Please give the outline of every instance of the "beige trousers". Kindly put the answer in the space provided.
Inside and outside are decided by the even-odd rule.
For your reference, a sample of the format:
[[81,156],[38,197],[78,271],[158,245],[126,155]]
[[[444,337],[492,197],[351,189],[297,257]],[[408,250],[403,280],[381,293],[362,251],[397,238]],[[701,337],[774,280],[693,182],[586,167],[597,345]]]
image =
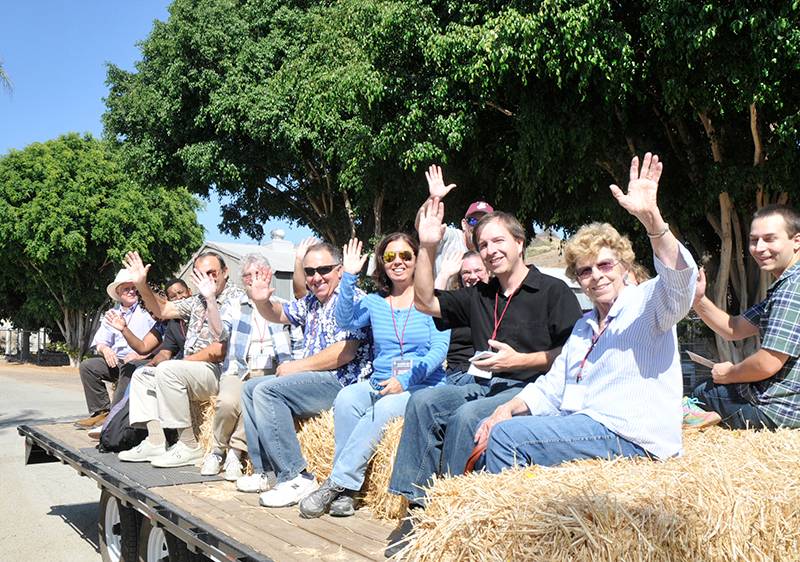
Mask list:
[[154,420],[159,420],[164,428],[180,429],[192,426],[190,405],[190,401],[206,401],[218,393],[219,387],[220,366],[214,363],[182,360],[171,360],[160,363],[156,368],[148,367],[137,369],[132,378],[130,388],[129,420],[131,424],[144,423]]
[[[213,424],[213,448],[224,452],[229,446],[243,452],[247,452],[247,444],[241,405],[241,395],[244,382],[238,375],[223,375],[220,380],[216,402],[216,409]],[[263,371],[251,372],[247,380],[263,375]]]

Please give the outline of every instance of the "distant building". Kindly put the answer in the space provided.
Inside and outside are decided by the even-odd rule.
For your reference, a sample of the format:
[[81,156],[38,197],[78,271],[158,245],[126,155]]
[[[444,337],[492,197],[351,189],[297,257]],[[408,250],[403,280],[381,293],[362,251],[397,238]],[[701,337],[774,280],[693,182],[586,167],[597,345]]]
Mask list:
[[206,241],[178,271],[177,276],[190,284],[193,263],[196,256],[204,252],[211,251],[219,253],[224,259],[229,270],[229,281],[241,287],[241,261],[244,256],[251,253],[258,253],[264,255],[271,264],[273,272],[273,285],[276,289],[275,295],[287,300],[293,299],[292,279],[296,252],[293,242],[284,239],[284,234],[282,230],[272,230],[271,239],[267,244],[254,244]]

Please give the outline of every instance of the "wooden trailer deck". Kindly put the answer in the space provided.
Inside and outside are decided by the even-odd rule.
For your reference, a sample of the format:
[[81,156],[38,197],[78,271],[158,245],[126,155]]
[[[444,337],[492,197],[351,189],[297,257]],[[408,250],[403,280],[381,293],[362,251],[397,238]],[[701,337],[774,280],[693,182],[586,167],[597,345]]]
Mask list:
[[328,516],[310,520],[301,518],[296,506],[285,508],[265,508],[258,505],[258,495],[238,492],[232,482],[200,476],[198,467],[186,467],[171,469],[154,469],[146,463],[120,463],[113,454],[102,454],[92,449],[97,443],[89,439],[85,431],[74,428],[70,422],[19,428],[20,433],[25,436],[29,451],[34,444],[40,456],[43,451],[74,467],[84,475],[92,478],[122,500],[133,505],[157,522],[186,529],[200,540],[214,545],[229,558],[272,560],[384,560],[383,554],[395,524],[373,519],[367,509],[359,509],[353,517],[339,518]]

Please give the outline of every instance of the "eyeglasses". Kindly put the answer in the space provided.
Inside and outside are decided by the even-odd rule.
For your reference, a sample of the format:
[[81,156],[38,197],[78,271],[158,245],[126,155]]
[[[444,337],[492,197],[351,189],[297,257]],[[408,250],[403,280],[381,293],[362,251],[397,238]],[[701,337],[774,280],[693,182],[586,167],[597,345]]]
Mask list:
[[122,293],[136,293],[137,291],[136,287],[135,286],[131,286],[129,287],[120,287],[119,286],[118,291]]
[[594,268],[604,274],[611,272],[615,266],[619,263],[619,260],[614,261],[610,260],[606,260],[590,266],[583,267],[576,271],[577,278],[581,280],[587,280],[592,274]]
[[404,261],[411,261],[414,257],[413,252],[406,250],[398,252],[392,251],[388,251],[383,254],[383,259],[384,263],[390,263],[394,261],[398,256]]
[[303,268],[304,272],[307,277],[313,277],[317,273],[321,276],[325,276],[339,266],[339,264],[335,264],[331,265],[320,266],[315,268],[311,267],[307,267]]
[[471,217],[466,217],[465,220],[468,225],[472,227],[475,227],[478,223],[482,217],[470,216]]

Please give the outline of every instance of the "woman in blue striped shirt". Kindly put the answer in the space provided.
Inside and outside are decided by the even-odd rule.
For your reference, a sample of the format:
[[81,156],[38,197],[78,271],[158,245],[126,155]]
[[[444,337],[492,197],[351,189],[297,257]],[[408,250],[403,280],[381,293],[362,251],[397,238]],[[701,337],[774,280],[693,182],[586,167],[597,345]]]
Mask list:
[[366,255],[362,256],[362,243],[354,238],[344,249],[343,265],[344,269],[336,311],[337,324],[347,329],[370,327],[374,343],[373,373],[369,379],[349,386],[340,391],[334,404],[335,438],[334,466],[330,477],[321,487],[300,503],[300,513],[305,517],[317,517],[330,510],[331,515],[344,516],[354,513],[354,493],[360,490],[368,462],[379,442],[385,426],[390,419],[402,416],[411,393],[419,389],[444,383],[445,372],[442,366],[449,346],[449,331],[441,332],[435,326],[431,317],[414,309],[414,274],[418,243],[406,233],[393,233],[381,240],[375,249],[376,267],[374,276],[379,292],[356,302],[353,297],[358,275],[367,259]]

